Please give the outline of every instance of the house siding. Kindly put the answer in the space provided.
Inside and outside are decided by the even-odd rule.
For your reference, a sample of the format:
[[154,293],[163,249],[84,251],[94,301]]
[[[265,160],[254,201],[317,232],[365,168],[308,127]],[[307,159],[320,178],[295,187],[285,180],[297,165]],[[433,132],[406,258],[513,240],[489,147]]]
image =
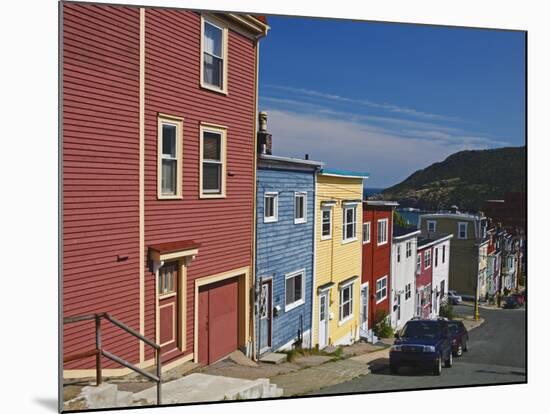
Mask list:
[[[433,247],[433,263],[432,278],[433,282],[432,289],[434,292],[434,296],[432,301],[433,305],[432,313],[436,318],[439,314],[440,307],[443,299],[447,294],[449,289],[449,280],[450,256],[451,240],[446,240],[435,244]],[[441,293],[441,282],[444,282],[444,291]],[[443,262],[443,248],[445,248],[445,262]],[[437,249],[438,260],[437,265],[435,259]]]
[[[394,302],[392,303],[397,304],[396,296],[400,294],[401,300],[401,314],[399,319],[397,319],[397,313],[391,305],[391,323],[393,328],[398,329],[402,328],[406,322],[414,316],[415,308],[415,294],[416,290],[415,275],[417,251],[417,237],[413,237],[392,243],[392,249],[391,292],[390,296]],[[411,284],[411,296],[407,300],[405,297],[406,284]],[[411,256],[406,258],[406,243],[411,242]],[[401,260],[397,262],[397,248],[399,245],[401,249]]]
[[[316,221],[316,265],[315,278],[312,346],[318,343],[318,299],[317,288],[330,282],[336,283],[330,288],[329,311],[334,317],[329,322],[329,343],[335,344],[357,339],[359,335],[359,317],[362,246],[362,225],[361,202],[357,206],[357,225],[356,230],[357,240],[349,243],[342,243],[343,231],[342,227],[343,219],[343,209],[342,202],[346,200],[362,200],[362,179],[357,178],[328,176],[320,174],[317,179],[316,194],[316,210],[321,212],[321,202],[333,200],[337,203],[332,209],[332,238],[328,240],[321,240],[321,214],[317,214]],[[358,276],[353,285],[353,318],[341,324],[338,323],[339,311],[339,293],[338,284],[354,276]]]
[[[315,195],[314,178],[313,172],[261,168],[257,171],[257,194],[256,271],[257,283],[262,278],[272,277],[272,307],[281,306],[281,311],[278,316],[272,316],[272,349],[277,350],[296,339],[298,331],[302,329],[302,334],[311,330],[311,309],[313,274],[313,242]],[[305,303],[285,312],[285,275],[299,270],[305,270]],[[278,221],[264,223],[264,192],[278,192]],[[294,224],[294,200],[295,192],[307,192],[307,223]],[[309,333],[304,340],[309,341]]]
[[[416,278],[416,292],[420,294],[420,301],[424,296],[425,300],[425,304],[421,308],[421,314],[416,316],[426,317],[430,317],[432,311],[432,307],[431,300],[425,296],[429,294],[431,298],[431,292],[433,289],[433,279],[432,275],[433,269],[433,248],[431,247],[421,248],[423,247],[418,247],[417,252],[421,257],[421,268],[420,273],[417,273]],[[431,264],[429,267],[425,267],[424,261],[428,251],[431,252]],[[424,290],[429,284],[431,287],[428,292],[424,295]]]

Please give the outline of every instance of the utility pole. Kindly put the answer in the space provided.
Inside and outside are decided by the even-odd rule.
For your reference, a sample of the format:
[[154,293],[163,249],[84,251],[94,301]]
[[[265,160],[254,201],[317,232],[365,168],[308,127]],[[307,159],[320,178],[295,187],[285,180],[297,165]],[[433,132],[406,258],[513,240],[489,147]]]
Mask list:
[[474,312],[473,316],[475,321],[479,321],[479,263],[480,257],[479,250],[479,246],[480,245],[476,244],[477,254],[477,269],[476,276],[475,291],[474,308]]

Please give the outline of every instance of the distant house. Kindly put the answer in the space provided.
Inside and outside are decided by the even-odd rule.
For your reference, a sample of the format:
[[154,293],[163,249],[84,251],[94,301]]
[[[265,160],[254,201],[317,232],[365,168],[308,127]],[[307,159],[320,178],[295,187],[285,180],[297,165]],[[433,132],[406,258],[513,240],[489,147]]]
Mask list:
[[488,240],[487,233],[487,220],[486,216],[461,213],[456,208],[451,211],[420,215],[418,227],[423,233],[436,233],[453,234],[453,240],[450,247],[449,288],[457,291],[465,296],[476,297],[476,288],[480,288],[478,294],[481,298],[480,291],[486,291],[487,247]]
[[487,232],[488,236],[487,255],[487,295],[489,299],[493,299],[500,290],[501,259],[501,239],[503,232],[502,230],[496,227],[490,222]]
[[497,200],[487,200],[482,208],[485,215],[492,218],[494,223],[498,225],[514,236],[524,235],[526,230],[526,219],[527,211],[526,204],[527,200],[525,192],[510,192],[505,194],[503,199]]
[[421,232],[415,228],[402,227],[394,225],[393,230],[391,260],[391,283],[390,281],[392,302],[391,313],[391,325],[394,329],[398,329],[402,328],[406,321],[412,318],[415,314],[416,276],[417,248],[417,237]]
[[307,347],[311,342],[312,289],[314,259],[315,187],[316,173],[322,166],[321,162],[272,155],[272,144],[271,137],[266,131],[266,113],[260,113],[260,130],[258,134],[259,153],[257,162],[256,191],[256,209],[257,213],[256,226],[256,289],[258,293],[256,307],[256,342],[258,355],[271,350],[290,349],[295,343]]
[[391,256],[392,240],[393,212],[398,203],[391,201],[363,201],[362,212],[363,220],[362,259],[361,296],[361,336],[370,337],[371,331],[378,316],[384,314],[389,318],[391,310]]
[[315,262],[312,346],[318,345],[321,349],[330,344],[349,344],[359,338],[362,242],[362,209],[363,179],[369,175],[337,170],[324,169],[317,175],[316,195]]

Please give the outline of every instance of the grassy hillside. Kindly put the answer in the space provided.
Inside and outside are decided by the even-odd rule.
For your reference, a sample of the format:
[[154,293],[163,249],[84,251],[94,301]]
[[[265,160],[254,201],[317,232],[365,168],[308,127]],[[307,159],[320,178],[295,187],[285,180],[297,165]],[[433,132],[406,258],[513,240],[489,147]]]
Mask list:
[[430,209],[448,208],[455,203],[461,210],[479,210],[486,199],[501,199],[507,191],[526,191],[526,147],[522,146],[484,150],[473,150],[457,152],[441,162],[435,163],[425,169],[417,171],[402,182],[385,190],[383,194],[384,199],[399,200],[402,206]]

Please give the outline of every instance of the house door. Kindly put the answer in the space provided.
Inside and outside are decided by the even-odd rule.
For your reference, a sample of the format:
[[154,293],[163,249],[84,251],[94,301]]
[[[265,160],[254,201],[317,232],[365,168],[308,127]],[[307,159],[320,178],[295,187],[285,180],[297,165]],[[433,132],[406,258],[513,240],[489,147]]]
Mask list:
[[328,344],[328,291],[319,295],[319,329],[318,336],[319,348],[321,349],[325,348]]
[[238,348],[238,280],[236,277],[207,285],[199,287],[198,341],[199,363],[202,365],[209,365],[225,357]]
[[361,288],[360,317],[361,324],[360,327],[360,336],[366,337],[368,332],[368,308],[369,288],[368,284]]
[[158,302],[159,324],[159,342],[161,349],[162,363],[178,355],[178,273],[178,262],[168,262],[159,269],[158,284]]
[[272,281],[270,280],[262,282],[259,301],[259,342],[260,354],[265,352],[271,348],[272,340]]

